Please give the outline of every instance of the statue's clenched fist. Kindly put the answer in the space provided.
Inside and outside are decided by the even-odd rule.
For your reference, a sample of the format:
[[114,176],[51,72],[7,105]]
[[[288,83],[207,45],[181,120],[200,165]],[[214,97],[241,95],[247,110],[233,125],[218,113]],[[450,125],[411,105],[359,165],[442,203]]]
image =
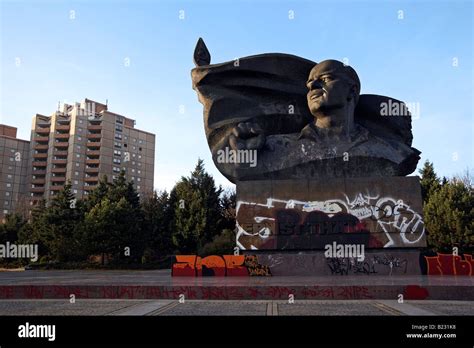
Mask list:
[[250,122],[241,122],[233,129],[230,135],[229,140],[230,147],[234,150],[257,150],[262,148],[265,144],[265,136],[264,132],[258,124]]

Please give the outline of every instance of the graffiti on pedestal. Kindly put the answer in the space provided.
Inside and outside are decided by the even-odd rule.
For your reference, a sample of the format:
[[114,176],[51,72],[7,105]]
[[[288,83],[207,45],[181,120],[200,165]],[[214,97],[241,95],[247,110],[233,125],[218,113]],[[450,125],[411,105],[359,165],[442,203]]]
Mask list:
[[359,193],[351,200],[346,194],[344,199],[335,199],[320,201],[283,200],[274,198],[267,198],[266,203],[261,203],[241,201],[237,201],[237,244],[242,250],[249,249],[253,250],[262,249],[322,249],[326,244],[334,242],[363,244],[368,248],[420,247],[425,245],[425,230],[422,216],[414,210],[403,200],[390,197],[382,197]]
[[462,256],[451,254],[446,254],[438,253],[437,256],[424,256],[427,266],[427,275],[455,275],[474,276],[474,260],[472,255],[466,254]]
[[271,276],[270,267],[259,264],[257,256],[251,255],[213,255],[202,258],[196,255],[176,255],[172,267],[172,276],[188,276],[192,277],[211,276]]
[[330,269],[332,275],[355,275],[360,274],[365,275],[378,274],[391,275],[395,273],[400,274],[406,274],[408,262],[406,259],[402,259],[398,257],[384,255],[384,256],[375,255],[363,261],[360,261],[356,258],[329,258],[326,260],[328,268]]

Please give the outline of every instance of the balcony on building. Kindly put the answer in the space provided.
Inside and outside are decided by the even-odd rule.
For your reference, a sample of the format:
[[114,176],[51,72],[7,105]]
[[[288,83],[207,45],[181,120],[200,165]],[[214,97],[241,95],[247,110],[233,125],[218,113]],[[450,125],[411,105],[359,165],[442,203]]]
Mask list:
[[87,130],[93,133],[100,133],[100,132],[102,129],[102,125],[100,124],[90,124],[87,126]]
[[32,164],[33,167],[46,167],[47,165],[47,161],[33,161]]
[[49,142],[49,137],[47,136],[43,136],[35,135],[33,139],[35,141],[38,143],[45,143]]
[[43,168],[33,167],[32,174],[35,175],[44,175],[46,174],[46,170]]
[[60,124],[60,123],[55,127],[56,131],[65,132],[69,132],[70,128],[70,125],[68,124]]
[[68,116],[64,116],[58,115],[56,119],[57,124],[64,125],[69,125],[70,123],[70,117]]
[[95,167],[87,165],[85,169],[85,172],[91,174],[97,173],[98,175],[99,171],[99,167],[97,166],[95,166]]
[[67,158],[68,155],[68,151],[61,150],[55,149],[53,153],[54,156],[59,157]]
[[87,139],[101,139],[101,133],[88,133],[87,135]]
[[34,159],[46,159],[48,155],[47,152],[37,152],[39,153],[34,153],[33,156]]
[[65,173],[66,171],[66,166],[56,166],[57,167],[53,167],[51,170],[52,173]]
[[57,184],[56,186],[54,182],[53,185],[50,186],[50,190],[55,191],[61,191],[59,190],[63,189],[64,185],[62,184]]
[[100,164],[100,160],[98,159],[86,158],[86,164],[89,165],[95,164],[98,165]]
[[88,140],[86,144],[86,146],[92,150],[93,149],[99,149],[101,145],[100,139],[99,141],[95,140],[91,139],[93,140]]
[[55,139],[69,139],[69,133],[57,133],[59,132],[55,133]]
[[96,150],[87,150],[86,153],[87,157],[91,159],[95,159],[99,158],[100,154],[100,151]]
[[48,150],[49,148],[50,147],[46,144],[35,144],[34,146],[34,150],[40,150],[38,151],[44,150]]
[[56,183],[64,183],[66,181],[66,177],[64,176],[55,176],[51,177],[51,182]]
[[37,177],[32,179],[31,183],[37,185],[44,185],[45,183],[45,177],[40,177],[42,178]]
[[67,159],[53,159],[51,162],[54,164],[61,164],[66,165],[67,163]]
[[57,148],[67,148],[69,146],[69,142],[66,140],[67,141],[63,141],[55,140],[54,145]]
[[35,131],[38,137],[39,136],[44,136],[45,134],[48,135],[50,131],[50,127],[49,126],[47,127],[37,127],[35,130]]

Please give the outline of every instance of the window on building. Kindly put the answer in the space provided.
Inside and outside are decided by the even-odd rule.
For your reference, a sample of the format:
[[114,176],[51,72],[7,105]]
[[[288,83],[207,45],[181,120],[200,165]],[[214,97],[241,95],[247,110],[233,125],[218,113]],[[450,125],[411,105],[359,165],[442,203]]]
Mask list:
[[10,188],[8,187],[11,187],[11,183],[7,183],[6,186],[6,187]]

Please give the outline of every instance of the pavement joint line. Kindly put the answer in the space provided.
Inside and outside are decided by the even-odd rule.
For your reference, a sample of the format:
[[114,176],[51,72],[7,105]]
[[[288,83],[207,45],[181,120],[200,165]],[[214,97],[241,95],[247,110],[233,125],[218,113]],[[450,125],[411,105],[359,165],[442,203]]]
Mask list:
[[272,316],[273,314],[273,308],[272,303],[267,303],[266,310],[266,315],[268,316]]
[[272,315],[274,316],[278,316],[278,306],[277,302],[272,302]]
[[116,310],[114,310],[110,312],[103,314],[106,316],[113,315],[117,315],[113,313],[115,313],[129,308],[132,307],[140,305],[142,305],[142,303],[134,303],[129,305]]
[[394,308],[383,303],[377,302],[377,300],[374,304],[373,302],[372,305],[381,310],[392,315],[398,316],[407,314],[405,313],[404,313]]
[[414,316],[412,315],[425,316],[429,316],[438,315],[440,314],[424,309],[420,308],[416,306],[406,303],[407,302],[400,303],[396,300],[378,300],[377,302],[385,306],[393,309],[403,314],[403,315],[407,315]]
[[148,314],[160,309],[169,304],[173,301],[161,300],[156,300],[154,301],[147,301],[142,303],[138,303],[130,307],[126,307],[113,312],[112,315],[116,315],[116,316],[120,315],[139,316],[148,315]]
[[146,314],[146,316],[156,316],[160,315],[169,310],[177,306],[180,303],[177,301],[173,301],[154,311],[152,311]]

